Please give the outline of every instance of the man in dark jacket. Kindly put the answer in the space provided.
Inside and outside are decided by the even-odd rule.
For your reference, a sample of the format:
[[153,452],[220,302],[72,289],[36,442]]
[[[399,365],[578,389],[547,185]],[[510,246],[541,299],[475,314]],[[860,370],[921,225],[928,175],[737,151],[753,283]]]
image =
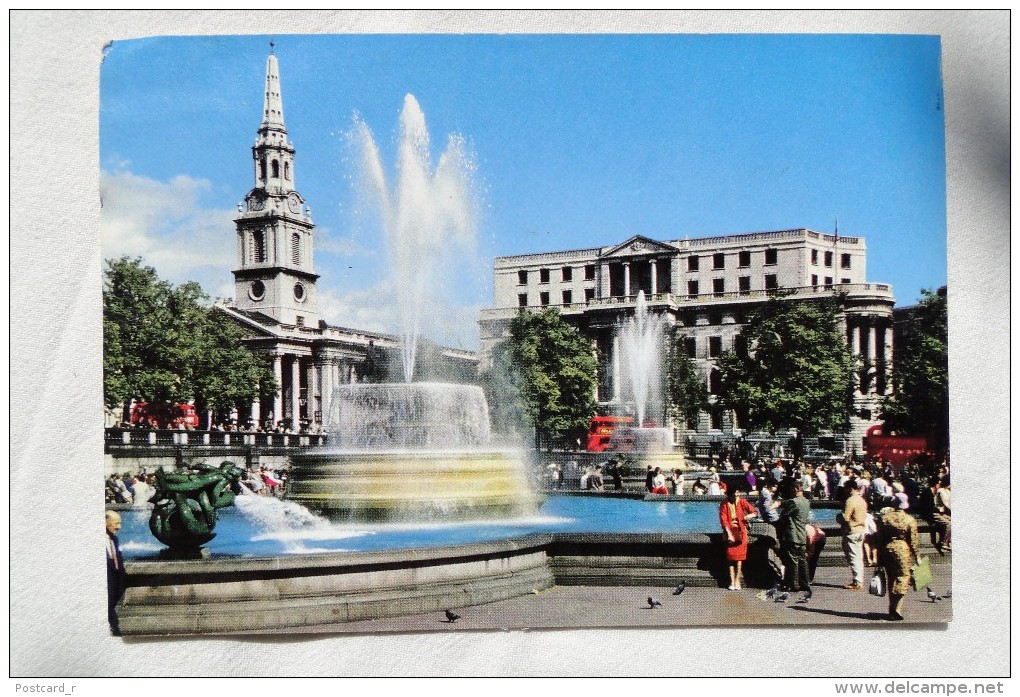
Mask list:
[[116,612],[116,607],[124,593],[126,585],[126,577],[123,560],[118,538],[116,534],[121,526],[121,516],[116,512],[108,509],[105,513],[105,520],[107,536],[107,549],[106,553],[107,563],[108,613],[108,618],[112,633],[116,636],[120,636],[119,622]]
[[786,478],[783,483],[783,499],[780,509],[779,533],[780,553],[784,563],[786,575],[785,582],[786,589],[790,591],[810,591],[810,581],[807,557],[807,538],[806,527],[810,511],[810,505],[804,496],[800,481],[795,478]]

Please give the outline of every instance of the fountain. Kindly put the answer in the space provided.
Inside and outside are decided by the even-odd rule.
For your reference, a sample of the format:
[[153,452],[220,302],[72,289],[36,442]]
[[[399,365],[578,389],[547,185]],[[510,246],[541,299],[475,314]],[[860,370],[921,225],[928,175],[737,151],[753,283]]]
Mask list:
[[487,406],[480,386],[425,382],[405,384],[343,384],[333,392],[328,443],[324,449],[292,456],[290,499],[335,520],[405,521],[457,520],[535,515],[539,501],[526,478],[522,454],[517,450],[496,448],[491,445]]
[[462,136],[451,135],[437,166],[433,169],[429,150],[430,140],[422,110],[414,96],[407,94],[400,117],[400,137],[397,157],[395,185],[389,186],[378,147],[367,125],[358,118],[352,136],[353,144],[360,154],[360,192],[366,205],[377,213],[390,260],[390,285],[400,328],[404,382],[412,382],[419,336],[431,324],[439,324],[446,309],[437,294],[450,284],[444,273],[463,260],[463,254],[475,245],[477,203],[472,180],[474,165]]
[[663,352],[666,324],[664,317],[649,312],[644,292],[639,290],[634,314],[619,330],[619,344],[621,352],[622,384],[628,388],[636,413],[636,426],[617,428],[611,437],[608,449],[620,452],[635,453],[642,465],[660,466],[666,469],[684,469],[685,461],[682,453],[674,452],[672,433],[669,428],[649,425],[650,421],[661,424],[661,420],[647,418],[650,405],[660,403],[659,392],[661,385],[660,358]]
[[430,163],[429,136],[422,111],[413,95],[404,97],[395,186],[389,187],[374,138],[364,122],[357,121],[354,140],[361,150],[362,194],[376,208],[389,251],[400,330],[404,383],[339,385],[333,392],[328,419],[329,440],[324,450],[292,457],[290,499],[335,520],[417,520],[487,518],[535,514],[538,499],[525,477],[522,453],[492,447],[487,406],[482,390],[476,386],[412,381],[419,335],[438,304],[430,294],[442,284],[439,274],[452,251],[473,244],[475,231],[470,159],[460,137],[452,136],[434,171]]

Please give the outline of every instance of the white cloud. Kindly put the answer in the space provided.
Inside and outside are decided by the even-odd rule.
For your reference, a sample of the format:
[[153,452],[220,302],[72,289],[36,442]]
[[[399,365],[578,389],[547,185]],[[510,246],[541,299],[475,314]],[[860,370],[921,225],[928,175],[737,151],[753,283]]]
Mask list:
[[[103,257],[139,256],[169,282],[197,281],[211,297],[233,297],[234,290],[231,272],[236,262],[235,211],[203,208],[200,203],[201,195],[212,188],[210,182],[179,175],[166,183],[126,171],[108,172],[101,173],[101,237]],[[370,286],[344,292],[337,289],[337,284],[368,278],[370,282],[390,275],[387,255],[382,250],[359,242],[359,235],[339,236],[317,227],[316,252],[327,256],[317,260],[320,315],[330,324],[363,330],[400,334],[398,289],[392,280],[377,281]],[[447,249],[439,268],[456,273],[441,273],[434,286],[423,292],[428,296],[420,315],[422,335],[442,345],[473,350],[479,345],[477,320],[481,306],[476,303],[483,269],[470,244],[459,250]],[[344,263],[329,262],[328,256],[364,258],[357,273],[343,272]],[[460,305],[457,300],[471,298],[472,305]]]
[[176,283],[192,280],[198,281],[210,295],[221,295],[225,286],[230,295],[229,273],[236,256],[233,211],[204,208],[199,203],[200,195],[211,188],[210,182],[179,175],[166,183],[125,171],[111,173],[104,171],[101,175],[102,212],[100,226],[103,257],[140,256],[148,264],[156,268],[161,277]]
[[315,250],[317,254],[321,252],[340,257],[369,257],[376,256],[377,252],[364,246],[358,242],[354,235],[340,236],[333,233],[327,228],[316,228]]

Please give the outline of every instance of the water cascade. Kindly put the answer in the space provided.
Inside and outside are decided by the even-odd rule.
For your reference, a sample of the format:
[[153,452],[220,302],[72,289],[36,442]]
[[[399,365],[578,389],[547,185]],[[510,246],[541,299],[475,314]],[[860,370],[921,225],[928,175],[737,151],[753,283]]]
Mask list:
[[361,195],[377,211],[389,255],[391,289],[399,322],[404,382],[412,382],[419,336],[430,322],[438,322],[442,306],[436,295],[447,284],[443,274],[448,273],[457,252],[475,244],[477,202],[472,185],[473,164],[462,137],[451,135],[437,166],[433,169],[429,150],[430,140],[421,108],[413,95],[407,94],[400,118],[400,135],[394,185],[388,183],[378,146],[366,124],[357,120],[354,136],[361,158]]
[[477,203],[471,184],[472,167],[461,137],[452,136],[435,169],[431,167],[425,118],[414,96],[407,95],[403,103],[395,185],[391,187],[385,176],[379,150],[367,126],[359,121],[355,130],[362,161],[362,192],[378,209],[382,231],[388,245],[393,292],[400,323],[404,383],[340,385],[334,390],[326,419],[329,436],[325,449],[292,456],[290,499],[334,520],[413,521],[480,519],[535,514],[538,503],[525,474],[523,453],[491,445],[488,409],[482,389],[472,385],[412,382],[419,335],[443,308],[434,295],[446,285],[452,262],[474,244]]
[[644,292],[640,291],[637,297],[635,313],[622,327],[619,334],[624,378],[623,385],[628,387],[635,406],[638,427],[644,426],[649,406],[658,395],[661,381],[660,366],[660,358],[663,348],[665,321],[662,316],[649,313]]
[[663,466],[669,469],[685,467],[683,453],[673,452],[673,437],[670,429],[657,425],[649,426],[651,420],[661,425],[661,419],[648,418],[652,405],[661,405],[660,392],[662,379],[660,359],[664,349],[666,321],[664,316],[649,312],[644,291],[639,291],[634,315],[621,327],[618,335],[621,354],[622,386],[626,390],[623,396],[632,398],[636,414],[636,428],[616,428],[610,442],[609,449],[640,453],[643,463]]

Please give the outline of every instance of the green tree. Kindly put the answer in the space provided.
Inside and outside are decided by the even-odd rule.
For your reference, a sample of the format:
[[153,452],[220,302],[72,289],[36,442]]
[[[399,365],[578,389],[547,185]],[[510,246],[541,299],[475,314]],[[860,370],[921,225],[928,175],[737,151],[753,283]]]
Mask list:
[[924,289],[918,305],[910,309],[897,346],[893,369],[894,394],[884,400],[881,410],[886,432],[892,431],[930,436],[936,449],[941,450],[948,444],[949,432],[948,391],[948,324],[946,292],[944,288],[936,292]]
[[800,434],[813,434],[825,430],[846,430],[852,412],[855,362],[839,324],[839,300],[797,301],[779,297],[770,299],[749,314],[743,332],[749,349],[744,356],[728,350],[720,359],[721,382],[719,398],[722,405],[735,410],[742,425],[748,428],[766,430],[797,429]]
[[267,361],[252,354],[243,344],[244,332],[225,315],[209,305],[209,299],[197,283],[186,283],[176,287],[160,279],[153,268],[142,264],[141,259],[124,257],[117,260],[108,260],[104,280],[104,392],[107,406],[127,405],[131,399],[149,402],[185,402],[194,399],[200,411],[211,409],[224,411],[249,404],[259,395],[259,387],[268,394],[275,393],[276,385]]
[[234,408],[241,410],[258,398],[275,394],[277,387],[268,356],[254,354],[243,346],[244,332],[230,317],[212,307],[204,312],[195,337],[195,347],[192,377],[196,403],[214,411],[227,412]]
[[537,439],[574,438],[584,434],[595,411],[595,394],[597,375],[597,363],[591,341],[564,321],[556,310],[549,309],[539,312],[521,312],[510,323],[505,357],[499,359],[512,363],[527,421],[534,427]]
[[104,327],[104,392],[107,405],[113,407],[124,404],[133,398],[145,401],[178,401],[190,397],[180,374],[182,358],[170,302],[173,290],[170,284],[158,278],[154,268],[142,265],[141,259],[124,257],[117,260],[108,260],[103,289]]
[[663,379],[664,413],[674,420],[682,419],[688,423],[696,423],[700,411],[708,407],[708,392],[706,386],[686,348],[685,342],[687,338],[680,327],[673,327],[668,340],[663,366]]

